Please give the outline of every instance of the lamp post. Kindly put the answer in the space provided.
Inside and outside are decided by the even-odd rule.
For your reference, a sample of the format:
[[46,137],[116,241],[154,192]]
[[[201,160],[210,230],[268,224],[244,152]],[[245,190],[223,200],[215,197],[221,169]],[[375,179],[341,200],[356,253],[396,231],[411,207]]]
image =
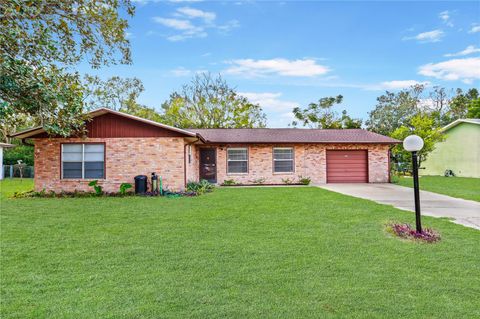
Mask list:
[[421,219],[420,204],[419,183],[418,176],[418,159],[417,152],[421,150],[424,146],[424,142],[422,138],[416,135],[407,136],[403,142],[403,146],[405,150],[412,153],[413,176],[414,182],[414,192],[415,204],[416,226],[416,230],[418,233],[422,233]]

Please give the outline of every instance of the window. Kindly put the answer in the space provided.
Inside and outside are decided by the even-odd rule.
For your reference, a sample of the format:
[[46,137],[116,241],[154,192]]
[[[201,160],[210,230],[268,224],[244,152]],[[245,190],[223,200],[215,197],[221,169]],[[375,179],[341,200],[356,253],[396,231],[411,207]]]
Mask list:
[[248,153],[247,148],[228,148],[227,151],[227,173],[248,173]]
[[294,153],[293,148],[273,148],[274,173],[290,173],[294,172]]
[[100,179],[104,178],[104,144],[62,144],[62,179]]

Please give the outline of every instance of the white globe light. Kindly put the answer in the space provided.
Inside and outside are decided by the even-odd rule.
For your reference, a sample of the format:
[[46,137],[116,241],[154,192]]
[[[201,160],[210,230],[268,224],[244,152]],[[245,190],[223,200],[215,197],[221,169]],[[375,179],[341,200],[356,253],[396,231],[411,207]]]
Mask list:
[[403,142],[403,146],[405,150],[410,152],[419,151],[423,148],[424,144],[424,142],[422,138],[416,135],[411,135],[407,137],[406,137]]

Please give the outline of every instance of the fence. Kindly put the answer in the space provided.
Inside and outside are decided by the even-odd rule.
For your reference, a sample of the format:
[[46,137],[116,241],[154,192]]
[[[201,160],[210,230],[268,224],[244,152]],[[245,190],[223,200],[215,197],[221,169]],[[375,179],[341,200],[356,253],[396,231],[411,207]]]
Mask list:
[[16,164],[18,165],[4,165],[4,175],[3,173],[4,178],[18,178],[22,176],[24,177],[22,178],[33,178],[34,176],[34,167],[32,166],[20,165]]

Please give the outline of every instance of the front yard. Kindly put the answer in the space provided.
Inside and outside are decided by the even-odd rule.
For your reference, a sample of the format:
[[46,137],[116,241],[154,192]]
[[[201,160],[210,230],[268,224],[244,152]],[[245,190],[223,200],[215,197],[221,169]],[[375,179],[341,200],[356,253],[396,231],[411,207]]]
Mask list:
[[[8,199],[1,197],[1,318],[262,318],[408,318],[480,318],[480,232],[440,219],[424,217],[424,225],[438,230],[443,238],[438,244],[422,244],[400,240],[384,233],[384,223],[390,220],[414,222],[413,214],[382,205],[312,187],[298,188],[265,188],[219,188],[213,193],[195,198],[138,198]],[[2,182],[1,193],[11,192],[12,182]]]
[[[477,201],[480,202],[480,178],[453,177],[433,176],[421,176],[419,180],[420,188],[424,190],[454,197]],[[413,179],[409,177],[400,177],[399,185],[410,187],[413,187]]]

